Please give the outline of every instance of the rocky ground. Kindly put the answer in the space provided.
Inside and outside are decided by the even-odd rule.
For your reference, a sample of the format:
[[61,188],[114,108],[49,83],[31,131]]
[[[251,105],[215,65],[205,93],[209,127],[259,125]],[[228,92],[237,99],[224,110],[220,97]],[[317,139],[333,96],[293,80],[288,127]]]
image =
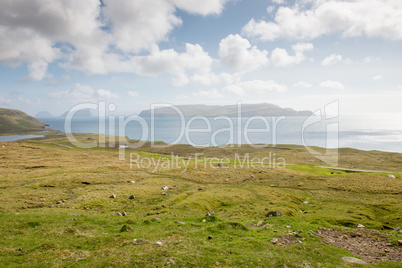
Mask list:
[[369,263],[375,263],[388,261],[393,262],[402,262],[402,248],[390,242],[386,233],[382,233],[376,230],[372,230],[364,228],[360,228],[356,231],[352,231],[346,230],[346,232],[336,229],[320,228],[315,235],[324,239],[322,241],[328,244],[334,246],[348,250],[352,254],[358,256],[365,261]]

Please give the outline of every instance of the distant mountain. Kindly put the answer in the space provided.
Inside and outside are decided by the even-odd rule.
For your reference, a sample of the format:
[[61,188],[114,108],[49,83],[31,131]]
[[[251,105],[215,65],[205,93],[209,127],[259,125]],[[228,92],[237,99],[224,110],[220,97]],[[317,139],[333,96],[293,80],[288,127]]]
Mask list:
[[49,125],[35,118],[30,116],[23,112],[18,110],[10,109],[0,108],[0,134],[16,134],[30,132],[35,132],[40,131],[44,129]]
[[[80,119],[86,118],[90,118],[94,117],[90,109],[83,109],[74,113],[73,117],[76,118],[82,118]],[[58,118],[65,118],[67,115],[69,111],[67,111],[62,114],[63,115],[58,116]]]
[[[241,117],[264,116],[262,117],[279,116],[309,116],[313,113],[310,111],[297,111],[293,109],[289,108],[282,108],[276,105],[267,103],[260,104],[244,104],[240,105]],[[224,106],[210,105],[180,105],[174,107],[182,112],[185,117],[202,116],[211,117],[220,116],[237,117],[239,108],[238,105],[228,105]],[[154,117],[181,117],[175,109],[168,107],[164,107],[162,108],[158,108],[154,110]],[[139,116],[144,117],[151,117],[151,109],[140,112]]]
[[46,111],[42,111],[38,113],[35,115],[35,118],[53,118],[54,116],[50,113]]

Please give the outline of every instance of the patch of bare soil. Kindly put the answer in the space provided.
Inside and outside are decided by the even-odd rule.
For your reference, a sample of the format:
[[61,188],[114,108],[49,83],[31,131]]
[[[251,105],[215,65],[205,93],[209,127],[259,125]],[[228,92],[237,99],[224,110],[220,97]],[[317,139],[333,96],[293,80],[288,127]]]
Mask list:
[[389,261],[390,262],[402,262],[402,249],[389,241],[387,234],[378,232],[380,231],[363,228],[349,233],[345,233],[340,230],[334,229],[320,228],[315,235],[322,238],[324,242],[330,245],[348,250],[352,254],[358,256],[368,263],[373,263]]

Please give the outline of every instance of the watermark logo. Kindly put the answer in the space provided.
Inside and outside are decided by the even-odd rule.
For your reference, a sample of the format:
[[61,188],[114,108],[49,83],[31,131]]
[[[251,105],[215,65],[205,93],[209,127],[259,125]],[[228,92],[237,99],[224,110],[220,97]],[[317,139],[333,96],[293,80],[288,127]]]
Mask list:
[[[339,101],[335,101],[328,104],[321,108],[316,111],[304,121],[301,132],[302,138],[302,144],[311,155],[329,165],[333,166],[337,166],[338,164],[339,155],[338,151],[339,145]],[[314,149],[306,143],[305,132],[308,127],[319,123],[325,125],[325,136],[326,134],[325,143],[325,152],[320,152]]]
[[[135,115],[131,116],[112,115],[116,110],[116,105],[101,102],[97,103],[84,103],[74,106],[67,114],[65,120],[65,132],[70,142],[77,147],[86,148],[92,148],[96,147],[103,148],[119,148],[119,160],[125,160],[127,156],[127,149],[139,148],[145,145],[155,148],[164,148],[182,143],[194,146],[238,146],[247,145],[253,148],[262,148],[268,145],[275,147],[280,139],[287,134],[278,130],[283,122],[287,121],[288,116],[273,116],[269,117],[259,116],[242,117],[242,103],[238,101],[237,110],[233,117],[223,116],[207,117],[200,115],[189,117],[178,107],[173,105],[164,103],[152,104],[147,115],[143,117]],[[311,155],[329,165],[334,166],[338,165],[338,149],[339,141],[338,132],[339,102],[335,101],[326,105],[305,119],[295,135],[299,135],[302,144]],[[98,130],[99,136],[97,140],[85,141],[77,140],[72,130],[73,117],[80,111],[86,110],[98,111]],[[161,119],[158,116],[159,109],[165,109],[171,117],[175,118],[174,124],[175,134],[174,139],[167,143],[159,143],[155,130],[166,131],[157,126]],[[308,145],[309,128],[318,124],[326,126],[324,130],[325,138],[325,152],[321,152]],[[133,130],[127,126],[135,124],[136,140],[129,139],[128,129]],[[223,143],[221,137],[225,137]],[[200,136],[205,137],[200,140]]]

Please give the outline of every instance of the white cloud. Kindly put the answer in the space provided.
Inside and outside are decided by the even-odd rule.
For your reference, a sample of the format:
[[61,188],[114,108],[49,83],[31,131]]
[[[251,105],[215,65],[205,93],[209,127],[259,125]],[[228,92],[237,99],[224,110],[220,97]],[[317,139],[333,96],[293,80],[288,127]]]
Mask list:
[[341,90],[345,88],[343,84],[342,83],[338,81],[333,81],[330,80],[320,83],[320,87],[323,88],[327,88]]
[[355,63],[349,58],[343,59],[342,55],[335,54],[331,54],[331,55],[325,58],[321,63],[321,65],[326,66],[334,65],[340,63],[347,65]]
[[140,94],[138,92],[134,91],[128,91],[127,94],[131,97],[138,97]]
[[138,52],[149,47],[158,42],[166,39],[169,32],[176,26],[182,23],[181,19],[174,15],[175,7],[169,1],[161,0],[138,0],[134,1],[130,0],[120,0],[117,5],[115,0],[104,0],[105,7],[103,9],[103,14],[111,27],[111,31],[116,47],[124,51],[133,52]]
[[296,87],[311,88],[312,86],[311,84],[304,81],[300,81],[294,84],[295,88]]
[[276,7],[272,5],[270,6],[268,6],[267,9],[267,13],[271,14],[275,9]]
[[364,63],[368,63],[367,64],[372,62],[373,61],[373,57],[365,57],[364,62]]
[[380,75],[377,75],[372,78],[372,79],[376,81],[382,80],[384,78]]
[[272,92],[282,92],[287,91],[287,87],[284,85],[279,84],[271,80],[266,81],[260,80],[251,80],[253,81],[240,82],[242,83],[228,85],[222,90],[238,95],[242,95],[247,92],[267,93]]
[[213,98],[211,99],[221,98],[224,96],[220,93],[218,91],[216,88],[212,88],[214,89],[206,90],[201,90],[192,94],[193,96],[198,97]]
[[306,59],[305,54],[304,56],[304,51],[308,51],[313,49],[313,44],[309,43],[299,43],[292,46],[293,50],[295,51],[295,55],[293,56],[289,55],[286,50],[281,48],[277,48],[272,51],[271,57],[271,61],[274,66],[278,67],[282,67],[289,66],[301,63],[302,61]]
[[255,46],[252,47],[248,40],[238,35],[232,35],[232,34],[221,40],[219,46],[219,55],[221,59],[221,64],[235,71],[250,71],[255,70],[269,63],[268,56],[267,58],[268,52],[264,50],[260,50]]
[[177,7],[190,13],[197,14],[205,15],[214,14],[219,14],[222,12],[224,5],[228,0],[190,0],[192,1],[184,0],[172,0],[172,1],[176,6]]
[[306,3],[297,0],[295,5],[291,7],[287,7],[283,6],[278,9],[274,21],[256,21],[252,19],[243,27],[242,33],[249,37],[257,37],[263,40],[270,41],[279,39],[310,40],[324,35],[335,34],[340,34],[344,37],[356,37],[360,36],[377,37],[394,40],[398,40],[402,39],[402,15],[402,1],[390,0],[386,1],[380,0],[358,0],[354,1],[344,0],[310,0]]
[[67,83],[71,80],[70,76],[66,75],[62,75],[59,79],[54,79],[50,80],[47,84],[48,86],[52,86],[54,87],[59,86],[63,84]]
[[325,58],[321,63],[321,65],[326,66],[332,65],[342,62],[343,58],[341,55],[333,54],[331,54],[331,55]]
[[54,92],[49,94],[49,96],[53,98],[64,99],[76,100],[83,101],[91,101],[95,99],[97,100],[102,99],[117,99],[120,97],[116,94],[108,90],[102,89],[100,89],[96,90],[91,87],[86,85],[82,85],[77,83],[72,89],[65,91]]
[[118,99],[119,97],[119,95],[111,92],[111,91],[103,89],[98,89],[96,92],[96,94],[99,98],[104,100],[111,99]]
[[280,4],[284,4],[287,2],[284,0],[272,0],[273,3]]
[[[167,61],[179,61],[176,65],[184,69],[188,67],[196,72],[203,68],[209,69],[209,58],[204,62],[200,62],[201,58],[195,58],[194,63],[189,60],[192,56],[200,56],[198,47],[186,47],[186,53],[180,53],[164,50],[159,53],[152,53],[159,42],[167,40],[171,31],[183,22],[175,14],[177,7],[191,13],[204,15],[221,13],[227,0],[190,1],[180,0],[122,0],[118,2],[111,0],[103,0],[104,6],[101,6],[99,0],[69,0],[54,0],[50,1],[38,0],[23,1],[1,0],[0,19],[0,64],[10,65],[14,67],[26,63],[30,74],[25,78],[33,80],[42,80],[47,74],[47,66],[56,60],[60,60],[60,66],[71,69],[77,69],[90,74],[104,74],[112,72],[151,73],[159,74],[166,70],[167,64],[157,56],[175,57],[179,58]],[[138,56],[139,52],[146,55],[150,51],[148,56]],[[152,65],[152,60],[162,65]],[[156,69],[149,71],[149,66]]]

